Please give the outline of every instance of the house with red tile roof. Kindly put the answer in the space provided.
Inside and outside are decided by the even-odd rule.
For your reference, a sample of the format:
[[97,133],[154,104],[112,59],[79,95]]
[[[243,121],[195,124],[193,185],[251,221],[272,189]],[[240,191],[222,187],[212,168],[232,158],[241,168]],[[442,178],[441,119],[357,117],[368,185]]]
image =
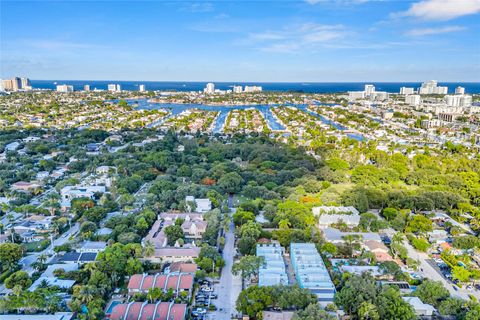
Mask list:
[[193,263],[187,263],[177,262],[173,262],[169,267],[169,272],[167,273],[190,273],[194,274],[197,272],[198,268],[197,264]]
[[157,274],[153,275],[143,274],[136,274],[131,276],[128,285],[128,294],[133,295],[137,293],[147,294],[150,289],[160,288],[164,293],[171,289],[177,296],[182,292],[187,292],[189,297],[191,295],[194,281],[194,274],[190,273],[181,273],[177,274]]
[[159,302],[155,304],[151,304],[146,302],[131,302],[127,304],[119,304],[114,307],[108,318],[112,320],[185,320],[187,313],[187,304],[176,304],[173,302]]

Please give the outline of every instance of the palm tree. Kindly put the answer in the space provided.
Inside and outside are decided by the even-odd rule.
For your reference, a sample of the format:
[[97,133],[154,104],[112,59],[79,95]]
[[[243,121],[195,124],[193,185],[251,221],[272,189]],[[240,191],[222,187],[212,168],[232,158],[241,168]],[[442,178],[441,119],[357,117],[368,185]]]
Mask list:
[[143,253],[144,257],[152,257],[155,252],[155,247],[153,243],[149,240],[147,240],[144,245],[143,249]]
[[37,258],[37,262],[39,262],[41,266],[43,266],[47,260],[48,259],[47,255],[43,254],[42,254]]
[[278,225],[280,229],[289,229],[291,225],[290,221],[287,219],[283,219],[279,221]]

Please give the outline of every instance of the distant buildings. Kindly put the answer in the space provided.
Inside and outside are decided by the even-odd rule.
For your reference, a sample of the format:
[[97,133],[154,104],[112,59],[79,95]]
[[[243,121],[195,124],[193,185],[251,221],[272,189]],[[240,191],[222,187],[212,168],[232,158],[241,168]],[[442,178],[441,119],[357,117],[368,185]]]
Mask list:
[[415,93],[415,89],[410,87],[401,87],[400,90],[400,94],[403,95],[410,95]]
[[145,92],[146,90],[146,88],[144,84],[140,84],[142,85],[139,85],[139,91],[141,92]]
[[448,92],[448,87],[444,86],[438,86],[437,81],[435,80],[429,80],[431,81],[424,82],[419,89],[419,94],[447,94]]
[[244,92],[260,92],[264,89],[260,86],[245,86]]
[[281,246],[275,242],[271,244],[257,244],[256,251],[256,256],[264,258],[264,263],[259,269],[259,274],[258,285],[261,286],[288,285],[288,276],[287,276],[285,263],[283,257],[283,251]]
[[317,295],[319,303],[323,306],[333,303],[335,292],[335,287],[331,279],[327,268],[313,243],[291,243],[290,252],[291,261],[295,274],[298,283],[301,288],[309,289],[312,293]]
[[64,84],[62,85],[58,85],[56,86],[56,90],[57,92],[61,92],[66,93],[75,91],[74,90],[74,89],[72,85],[68,85]]
[[242,86],[233,86],[233,93],[242,93],[243,91],[243,90]]
[[108,91],[113,92],[119,92],[121,91],[121,87],[120,84],[108,84]]
[[215,87],[214,83],[207,83],[206,88],[205,86],[204,92],[207,94],[213,94],[215,91]]
[[457,107],[468,107],[472,105],[472,96],[463,94],[460,94],[456,95],[446,95],[445,97],[445,101],[448,106]]
[[455,94],[457,94],[464,95],[465,93],[465,88],[460,86],[458,86],[455,90]]
[[90,90],[90,85],[84,85],[84,91],[90,91],[91,89]]
[[352,101],[360,99],[364,99],[368,98],[372,101],[382,101],[387,100],[389,96],[387,92],[383,91],[377,91],[375,90],[375,86],[370,84],[366,84],[364,90],[365,91],[350,91],[349,94],[349,100]]
[[8,91],[30,90],[32,89],[29,78],[25,78],[13,77],[15,78],[4,80],[2,80],[2,82],[3,90]]
[[412,94],[410,95],[406,95],[405,98],[405,103],[412,106],[416,106],[420,105],[421,101],[421,96],[419,95]]

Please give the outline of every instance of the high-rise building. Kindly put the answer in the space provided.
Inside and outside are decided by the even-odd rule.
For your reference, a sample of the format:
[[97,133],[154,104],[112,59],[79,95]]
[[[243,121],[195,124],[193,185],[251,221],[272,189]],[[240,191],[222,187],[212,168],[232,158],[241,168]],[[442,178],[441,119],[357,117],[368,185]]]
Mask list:
[[470,95],[459,94],[457,95],[446,95],[445,97],[445,101],[448,106],[457,107],[468,107],[472,105],[472,96]]
[[15,78],[4,80],[2,81],[4,90],[9,91],[27,90],[31,90],[32,89],[29,78],[25,78],[13,77]]
[[25,77],[23,78],[21,78],[21,88],[26,90],[29,87],[31,87],[31,84],[29,79]]
[[366,85],[365,86],[365,95],[368,97],[374,93],[375,91],[375,86],[373,85],[368,84]]
[[208,94],[213,94],[215,91],[215,87],[214,83],[207,83],[206,88],[205,86],[204,92]]
[[429,80],[431,81],[424,82],[419,89],[419,94],[447,94],[448,92],[448,87],[444,86],[438,86],[437,81],[435,80]]
[[74,90],[72,85],[68,85],[65,84],[61,85],[57,85],[56,87],[56,91],[66,93],[71,92],[75,91]]
[[264,89],[260,86],[245,86],[244,92],[260,92]]
[[120,84],[108,84],[108,91],[114,92],[118,92],[121,91],[121,87]]
[[90,91],[91,90],[90,85],[86,84],[88,85],[84,85],[84,89],[83,87],[84,91]]
[[465,88],[460,86],[458,86],[455,90],[455,94],[457,94],[461,95],[465,94]]
[[359,99],[364,99],[365,97],[365,91],[350,91],[349,94],[349,100],[351,101]]
[[145,92],[146,90],[146,88],[144,84],[140,84],[139,87],[139,91],[141,92]]
[[242,86],[233,86],[233,93],[242,93],[243,89]]
[[421,103],[421,99],[420,95],[406,95],[405,98],[405,103],[412,106],[417,106]]
[[408,87],[401,87],[400,90],[400,94],[404,95],[408,95],[416,93],[415,92],[414,88]]

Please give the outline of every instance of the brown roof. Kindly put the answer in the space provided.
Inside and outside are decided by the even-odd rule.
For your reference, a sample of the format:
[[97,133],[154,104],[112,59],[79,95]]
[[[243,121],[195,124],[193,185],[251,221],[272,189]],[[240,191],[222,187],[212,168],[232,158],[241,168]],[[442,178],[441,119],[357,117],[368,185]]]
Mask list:
[[[168,302],[159,302],[156,304],[149,304],[142,302],[135,302],[128,304],[119,304],[114,307],[110,316],[110,320],[138,320],[136,319],[145,320],[184,320],[186,315],[186,304],[176,304]],[[155,313],[155,318],[152,317]]]
[[128,289],[136,289],[140,288],[141,283],[143,278],[143,275],[141,274],[134,274],[136,275],[132,275],[129,281],[128,285]]
[[198,264],[190,263],[175,262],[170,265],[170,272],[190,273],[195,273],[197,270],[198,269],[197,265]]
[[191,274],[181,274],[180,277],[180,282],[178,286],[179,289],[190,290],[193,286],[194,276]]

